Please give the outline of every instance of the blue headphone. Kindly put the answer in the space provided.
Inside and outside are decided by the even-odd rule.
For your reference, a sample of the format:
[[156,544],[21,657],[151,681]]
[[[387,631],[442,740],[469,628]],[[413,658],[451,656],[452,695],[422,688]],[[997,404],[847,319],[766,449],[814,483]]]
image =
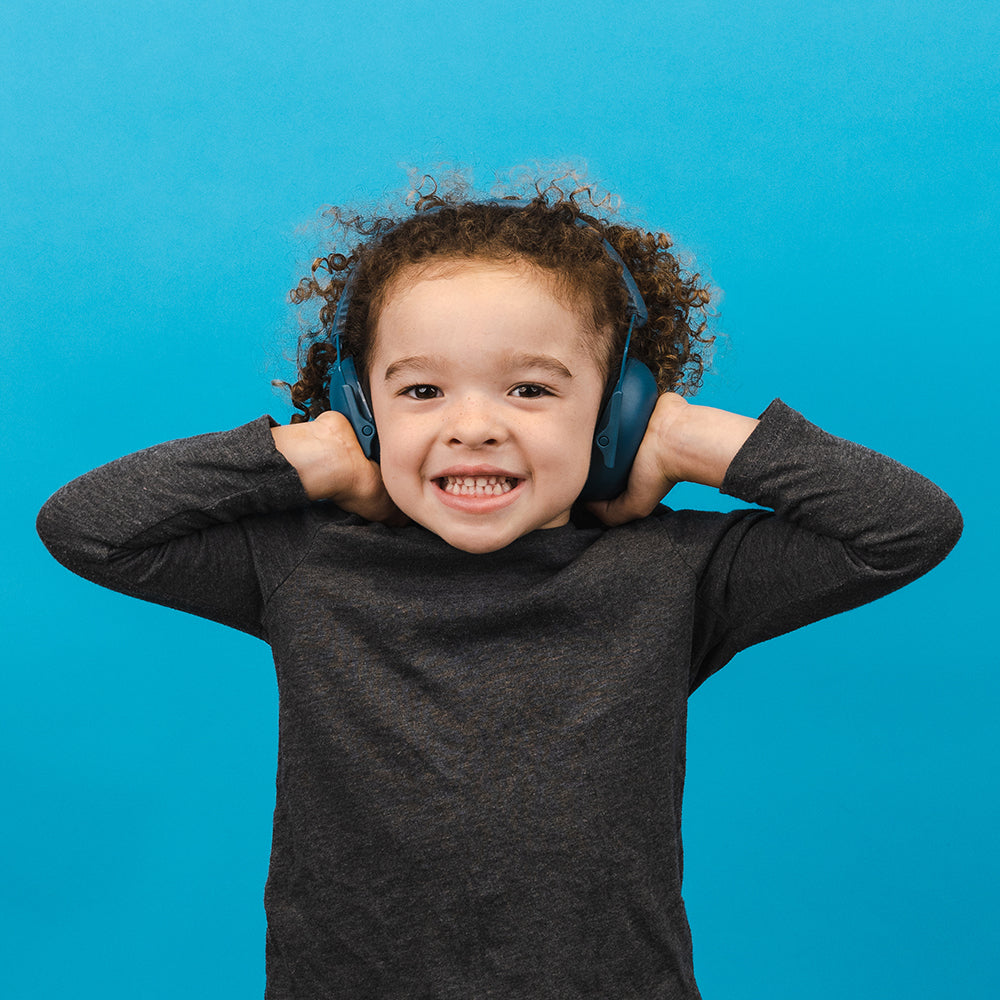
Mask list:
[[[658,389],[653,375],[645,365],[627,355],[633,329],[644,326],[648,319],[648,311],[633,277],[620,256],[607,240],[602,240],[605,252],[622,269],[622,284],[628,299],[629,326],[618,380],[598,416],[588,477],[579,500],[609,500],[624,492],[630,470],[658,397]],[[330,372],[329,401],[331,409],[341,413],[350,420],[366,457],[378,461],[378,443],[374,418],[357,375],[353,358],[341,356],[341,341],[356,281],[356,268],[348,276],[338,301],[333,323],[333,338],[336,350],[336,361]],[[500,200],[495,205],[517,209],[528,207],[532,201]],[[585,229],[591,224],[577,217],[575,223]],[[427,211],[437,211],[446,206],[438,206]]]

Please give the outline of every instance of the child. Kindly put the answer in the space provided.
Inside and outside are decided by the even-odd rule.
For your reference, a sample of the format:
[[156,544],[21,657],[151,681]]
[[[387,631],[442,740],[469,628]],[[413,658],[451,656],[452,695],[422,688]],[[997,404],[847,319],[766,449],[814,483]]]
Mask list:
[[[369,237],[352,253],[319,259],[292,297],[323,297],[319,335],[304,358],[292,400],[303,412],[286,427],[264,417],[235,430],[161,444],[94,470],[55,493],[39,515],[39,531],[56,558],[97,583],[240,628],[271,643],[279,682],[279,755],[271,864],[266,889],[268,998],[504,998],[696,998],[690,937],[681,896],[681,819],[687,696],[742,648],[884,595],[930,569],[950,551],[962,528],[957,510],[933,484],[889,459],[821,431],[777,400],[757,420],[685,402],[700,375],[707,290],[679,268],[668,239],[582,213],[577,198],[549,190],[529,202],[464,202],[425,194],[409,218],[357,227]],[[594,432],[619,375],[629,336],[628,355],[650,368],[660,391],[621,496],[577,503],[598,456]],[[726,514],[669,510],[658,501],[681,480],[704,483],[760,507]],[[373,419],[336,413],[347,356],[355,364]]]

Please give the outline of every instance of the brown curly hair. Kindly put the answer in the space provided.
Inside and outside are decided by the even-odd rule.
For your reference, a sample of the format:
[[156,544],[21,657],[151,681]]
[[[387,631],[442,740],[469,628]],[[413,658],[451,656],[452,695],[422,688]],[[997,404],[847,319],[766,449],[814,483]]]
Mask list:
[[[290,302],[300,305],[314,299],[322,300],[317,324],[299,337],[298,380],[289,388],[296,412],[290,422],[308,421],[328,409],[329,373],[337,358],[332,333],[337,304],[352,271],[353,290],[341,344],[342,354],[353,356],[361,380],[366,381],[380,311],[404,271],[436,262],[471,260],[514,264],[527,262],[553,279],[556,290],[570,302],[587,304],[598,358],[610,380],[622,355],[627,329],[628,303],[619,268],[606,251],[601,240],[611,243],[631,272],[648,308],[648,323],[633,331],[629,353],[649,366],[660,390],[692,394],[700,387],[708,349],[715,338],[706,332],[712,294],[698,273],[687,274],[671,250],[672,240],[665,232],[650,233],[595,214],[613,215],[611,195],[596,197],[590,185],[564,191],[557,182],[534,184],[533,198],[526,206],[505,204],[503,200],[469,200],[463,187],[442,193],[433,178],[425,177],[432,190],[413,192],[414,212],[404,219],[378,215],[364,216],[333,207],[323,214],[346,235],[354,233],[366,238],[348,253],[335,249],[314,261],[310,271],[289,294]],[[526,201],[520,193],[505,197]]]

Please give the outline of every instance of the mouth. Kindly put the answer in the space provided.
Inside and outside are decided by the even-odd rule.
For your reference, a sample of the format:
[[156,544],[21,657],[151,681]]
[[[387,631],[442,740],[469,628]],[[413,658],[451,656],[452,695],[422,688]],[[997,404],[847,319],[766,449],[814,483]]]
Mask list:
[[502,496],[516,488],[520,481],[517,477],[492,475],[466,476],[458,476],[446,475],[435,479],[436,486],[444,492],[454,496],[483,497]]

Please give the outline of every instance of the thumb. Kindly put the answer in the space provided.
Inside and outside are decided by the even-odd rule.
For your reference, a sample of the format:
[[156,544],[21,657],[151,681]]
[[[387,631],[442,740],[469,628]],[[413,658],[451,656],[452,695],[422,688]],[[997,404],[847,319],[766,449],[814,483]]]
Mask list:
[[584,506],[603,523],[609,526],[617,526],[646,516],[654,510],[656,505],[638,504],[627,492],[612,500],[606,501],[591,501]]

